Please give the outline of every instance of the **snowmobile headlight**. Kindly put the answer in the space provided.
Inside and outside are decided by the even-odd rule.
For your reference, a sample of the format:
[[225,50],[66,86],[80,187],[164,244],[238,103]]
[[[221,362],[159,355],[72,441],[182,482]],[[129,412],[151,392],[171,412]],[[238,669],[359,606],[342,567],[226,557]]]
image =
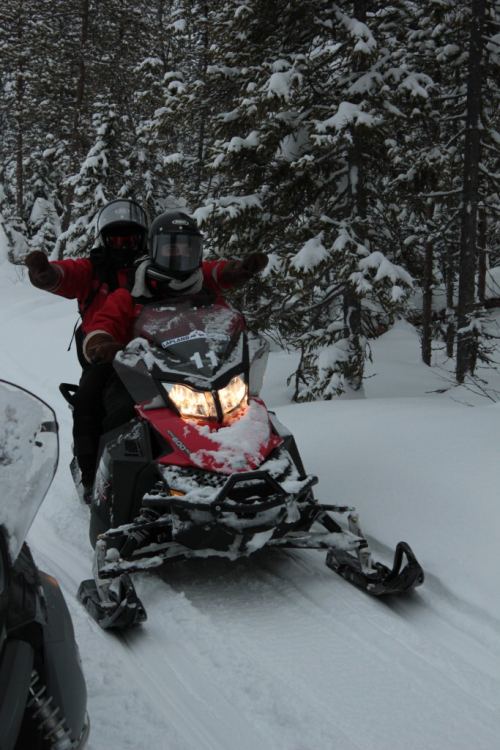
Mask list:
[[[203,420],[218,421],[239,409],[247,405],[248,400],[247,391],[247,385],[241,377],[235,376],[226,387],[214,392],[207,391],[201,392],[184,385],[163,383],[165,390],[183,418],[193,418]],[[216,405],[216,397],[218,402]]]
[[202,392],[196,391],[186,386],[179,384],[172,385],[164,383],[164,386],[170,398],[175,405],[182,417],[202,419],[217,419],[217,412],[214,399],[210,392]]
[[232,378],[232,379],[226,387],[217,391],[223,414],[225,416],[239,408],[246,405],[247,401],[247,386],[241,377],[237,376]]

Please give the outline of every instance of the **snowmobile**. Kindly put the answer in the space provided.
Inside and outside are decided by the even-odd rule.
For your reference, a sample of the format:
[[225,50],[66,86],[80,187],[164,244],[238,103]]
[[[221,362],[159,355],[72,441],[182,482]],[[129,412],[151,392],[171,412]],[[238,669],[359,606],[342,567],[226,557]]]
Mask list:
[[[132,573],[176,560],[217,555],[233,559],[249,555],[263,547],[325,549],[327,566],[347,580],[375,596],[401,593],[421,584],[425,575],[410,547],[404,541],[398,544],[392,570],[373,559],[354,507],[320,504],[312,494],[318,478],[306,474],[294,438],[259,397],[270,346],[264,338],[247,329],[244,316],[221,297],[199,295],[146,304],[135,322],[134,339],[114,360],[114,368],[136,404],[136,418],[102,437],[91,506],[90,539],[95,551],[92,579],[82,582],[77,595],[102,628],[123,628],[145,621],[147,614],[131,580]],[[347,528],[343,528],[334,517],[347,514]]]
[[32,394],[6,381],[0,381],[0,483],[2,494],[0,505],[0,746],[2,750],[83,750],[87,745],[89,730],[86,687],[69,611],[56,580],[37,568],[25,539],[32,522],[52,481],[58,463],[58,439],[56,418],[49,406]]

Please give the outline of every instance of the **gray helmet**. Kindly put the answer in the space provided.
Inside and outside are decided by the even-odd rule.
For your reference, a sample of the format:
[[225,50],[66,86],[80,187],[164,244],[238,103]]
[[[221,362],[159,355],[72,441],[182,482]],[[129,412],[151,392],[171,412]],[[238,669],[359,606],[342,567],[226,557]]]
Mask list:
[[102,208],[97,219],[97,230],[101,244],[108,251],[109,259],[117,268],[130,266],[138,256],[144,253],[147,239],[147,215],[140,205],[132,200],[119,198],[112,201]]
[[201,268],[202,260],[202,236],[194,219],[183,212],[177,211],[169,211],[160,215],[151,223],[148,234],[149,240],[149,252],[151,264],[148,270],[148,276],[160,280],[167,280],[172,279],[184,281]]

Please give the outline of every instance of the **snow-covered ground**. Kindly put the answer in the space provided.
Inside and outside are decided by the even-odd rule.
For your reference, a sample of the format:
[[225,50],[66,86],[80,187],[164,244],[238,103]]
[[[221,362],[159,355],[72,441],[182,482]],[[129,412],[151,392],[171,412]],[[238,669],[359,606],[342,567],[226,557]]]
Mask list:
[[418,338],[413,328],[402,322],[373,344],[373,359],[363,398],[347,398],[325,403],[292,405],[285,379],[293,371],[294,355],[272,353],[262,397],[296,436],[306,469],[320,478],[316,494],[322,501],[355,505],[378,558],[389,564],[395,544],[402,538],[411,544],[427,574],[424,586],[407,596],[378,602],[345,582],[325,567],[323,553],[265,550],[235,564],[219,559],[182,563],[134,578],[150,616],[145,626],[121,635],[105,633],[93,622],[74,596],[80,581],[91,576],[92,551],[88,540],[88,510],[78,502],[68,467],[71,456],[71,415],[57,389],[59,381],[74,382],[79,378],[76,354],[66,351],[77,317],[74,303],[33,289],[19,270],[5,262],[0,267],[0,376],[31,390],[55,408],[60,426],[61,456],[58,472],[29,536],[38,565],[58,578],[71,609],[88,685],[91,726],[90,749],[225,750],[497,750],[500,733],[500,618],[498,529],[500,525],[500,404],[466,388],[435,392],[446,387],[446,369],[429,369],[420,362]]

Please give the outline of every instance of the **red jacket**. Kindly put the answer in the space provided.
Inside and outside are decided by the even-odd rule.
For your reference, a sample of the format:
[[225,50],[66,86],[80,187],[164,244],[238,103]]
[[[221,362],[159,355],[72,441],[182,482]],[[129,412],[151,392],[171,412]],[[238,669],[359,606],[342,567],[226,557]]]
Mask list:
[[[88,329],[93,317],[104,305],[112,292],[108,283],[97,277],[95,269],[91,261],[86,258],[78,258],[52,262],[59,270],[60,278],[54,287],[48,290],[57,295],[70,299],[77,299],[79,310],[82,315],[82,326],[85,333]],[[223,260],[202,262],[204,285],[217,292],[228,288],[220,282],[220,273],[228,261]],[[117,270],[117,280],[119,289],[125,287],[127,283],[127,278],[130,268]],[[87,301],[93,292],[93,296],[87,308]]]
[[[110,292],[109,284],[97,278],[93,263],[87,258],[68,259],[51,263],[58,268],[60,277],[55,286],[47,291],[69,299],[77,299],[79,311],[82,315],[82,323],[84,327],[89,324],[94,314],[104,305]],[[120,288],[126,285],[129,268],[117,270],[117,280]],[[86,303],[93,292],[94,294],[86,310]]]
[[[128,289],[120,288],[109,295],[105,303],[92,317],[89,323],[82,325],[86,336],[83,347],[84,355],[88,359],[86,352],[90,341],[94,335],[104,333],[108,334],[118,343],[125,345],[133,339],[133,326],[144,304],[138,304]],[[221,261],[202,262],[203,286],[217,293],[225,291],[231,287],[219,280],[219,274],[228,261],[220,260]]]

